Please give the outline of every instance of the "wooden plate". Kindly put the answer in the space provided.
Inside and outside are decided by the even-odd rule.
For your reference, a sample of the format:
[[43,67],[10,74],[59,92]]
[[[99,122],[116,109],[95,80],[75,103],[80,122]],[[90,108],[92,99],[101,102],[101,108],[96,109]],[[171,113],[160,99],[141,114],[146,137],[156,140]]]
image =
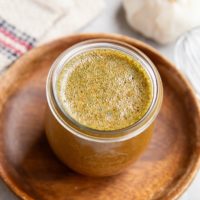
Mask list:
[[[200,151],[200,114],[197,101],[188,83],[169,61],[164,58],[156,51],[145,44],[133,39],[123,36],[118,35],[96,34],[87,34],[83,35],[77,35],[64,38],[32,50],[21,58],[8,70],[1,76],[0,85],[0,174],[3,179],[18,196],[25,200],[95,200],[141,200],[176,199],[188,186],[195,174],[199,165]],[[138,161],[129,169],[117,176],[106,178],[90,178],[77,174],[70,170],[57,160],[48,145],[45,137],[44,128],[44,121],[46,101],[45,94],[45,82],[48,70],[55,58],[64,50],[75,43],[92,38],[107,38],[114,39],[126,42],[138,48],[150,57],[157,67],[161,75],[164,85],[164,100],[162,109],[157,120],[154,136],[148,149]]]

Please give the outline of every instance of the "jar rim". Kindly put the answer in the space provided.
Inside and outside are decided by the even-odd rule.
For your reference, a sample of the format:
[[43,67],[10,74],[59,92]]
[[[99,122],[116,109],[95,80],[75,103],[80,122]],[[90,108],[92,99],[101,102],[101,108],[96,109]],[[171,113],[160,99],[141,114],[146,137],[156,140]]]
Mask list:
[[[47,102],[52,113],[58,122],[66,129],[79,137],[83,137],[88,140],[94,140],[100,142],[122,141],[138,135],[144,131],[145,129],[149,127],[156,117],[160,109],[162,101],[163,92],[161,79],[159,74],[156,68],[149,58],[136,48],[125,43],[113,40],[107,39],[93,39],[91,40],[87,40],[76,44],[72,46],[63,52],[55,61],[52,65],[47,78],[46,89]],[[153,97],[150,105],[145,115],[139,120],[135,123],[131,125],[121,129],[113,130],[98,130],[90,128],[79,123],[75,120],[68,114],[64,110],[61,105],[58,99],[56,92],[56,84],[58,75],[64,66],[66,62],[70,60],[73,57],[89,50],[95,49],[96,48],[107,48],[120,51],[132,57],[140,63],[150,77],[152,84],[153,93]]]

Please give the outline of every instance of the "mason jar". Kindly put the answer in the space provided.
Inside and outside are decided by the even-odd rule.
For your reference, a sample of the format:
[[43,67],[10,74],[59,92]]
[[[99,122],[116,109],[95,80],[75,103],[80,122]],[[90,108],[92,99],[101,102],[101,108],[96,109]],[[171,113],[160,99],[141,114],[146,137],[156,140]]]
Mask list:
[[[48,102],[45,125],[46,133],[50,146],[58,158],[71,169],[79,173],[90,176],[111,176],[119,173],[136,161],[141,154],[146,148],[152,136],[155,120],[160,110],[163,96],[163,89],[160,76],[156,68],[149,58],[136,48],[125,43],[112,40],[100,39],[89,40],[76,44],[62,53],[54,62],[49,72],[46,84],[46,94]],[[75,56],[96,48],[100,49],[103,48],[107,48],[123,52],[139,62],[145,70],[150,78],[152,89],[152,99],[148,110],[144,116],[137,122],[127,127],[117,130],[106,131],[92,129],[84,126],[75,120],[72,120],[70,116],[64,112],[60,105],[59,99],[56,96],[56,82],[59,73],[63,67],[69,60]]]

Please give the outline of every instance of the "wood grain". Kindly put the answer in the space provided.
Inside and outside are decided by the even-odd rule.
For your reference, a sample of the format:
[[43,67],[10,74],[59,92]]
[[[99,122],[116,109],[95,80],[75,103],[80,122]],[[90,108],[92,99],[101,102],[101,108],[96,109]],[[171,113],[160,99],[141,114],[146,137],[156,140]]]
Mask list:
[[[124,36],[103,34],[85,34],[72,36],[60,39],[51,43],[32,50],[21,58],[8,70],[1,76],[0,85],[0,174],[2,178],[18,196],[25,200],[94,200],[108,200],[112,199],[119,200],[141,200],[176,199],[187,188],[194,176],[198,168],[200,160],[200,113],[197,101],[193,92],[189,84],[170,62],[165,59],[155,50],[145,44],[133,39]],[[105,38],[114,39],[128,43],[138,48],[146,54],[154,63],[157,67],[161,75],[164,85],[164,99],[163,106],[156,122],[156,129],[152,140],[147,150],[139,160],[130,168],[123,173],[119,175],[107,178],[91,178],[77,174],[67,168],[61,163],[57,159],[53,154],[47,142],[44,132],[44,121],[46,101],[45,94],[45,82],[48,70],[55,59],[63,50],[78,42],[93,38]]]

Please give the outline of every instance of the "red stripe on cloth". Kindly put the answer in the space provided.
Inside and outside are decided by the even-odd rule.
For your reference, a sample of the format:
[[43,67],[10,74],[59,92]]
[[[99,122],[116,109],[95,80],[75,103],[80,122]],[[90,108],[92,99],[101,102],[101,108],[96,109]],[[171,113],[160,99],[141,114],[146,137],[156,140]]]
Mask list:
[[13,40],[13,41],[18,43],[23,46],[28,50],[30,50],[33,46],[29,44],[24,40],[22,40],[18,38],[10,32],[9,32],[5,29],[2,27],[0,27],[0,32],[9,38]]
[[0,38],[0,43],[1,43],[6,47],[12,50],[19,56],[23,55],[25,53],[15,48],[14,46],[7,43]]

